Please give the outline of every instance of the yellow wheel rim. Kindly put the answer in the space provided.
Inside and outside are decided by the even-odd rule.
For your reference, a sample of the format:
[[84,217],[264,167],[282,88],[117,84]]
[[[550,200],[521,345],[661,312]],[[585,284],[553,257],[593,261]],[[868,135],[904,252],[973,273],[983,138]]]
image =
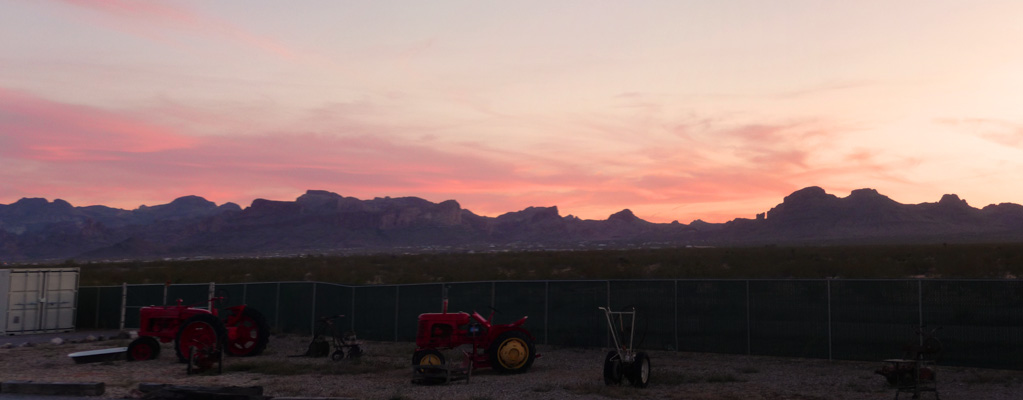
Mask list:
[[420,365],[441,365],[441,361],[439,357],[435,354],[427,354],[420,359]]
[[504,367],[512,370],[520,368],[525,364],[529,357],[529,349],[525,341],[519,338],[510,338],[502,342],[498,349],[498,362]]

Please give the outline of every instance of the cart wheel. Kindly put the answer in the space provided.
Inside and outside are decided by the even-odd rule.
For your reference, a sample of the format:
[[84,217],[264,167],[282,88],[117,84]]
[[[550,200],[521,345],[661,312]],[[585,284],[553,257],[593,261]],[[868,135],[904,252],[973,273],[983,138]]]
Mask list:
[[628,366],[630,372],[626,375],[633,387],[646,388],[649,382],[650,368],[650,361],[648,355],[643,352],[638,352],[632,364]]
[[331,359],[334,361],[339,361],[343,359],[344,358],[344,354],[343,350],[339,349],[334,351],[331,355]]
[[349,357],[352,358],[359,358],[364,353],[359,345],[352,345],[349,349]]
[[220,348],[226,335],[225,329],[221,321],[211,314],[197,314],[185,321],[181,326],[175,338],[175,347],[176,353],[180,361],[187,362],[190,358],[190,347],[197,347],[201,350],[206,348],[213,349]]
[[129,344],[127,351],[127,357],[128,361],[144,361],[158,358],[160,351],[160,344],[156,339],[150,336],[140,336]]
[[622,363],[617,351],[609,351],[605,357],[603,373],[604,375],[604,381],[606,385],[620,385],[623,375]]
[[242,312],[236,324],[230,327],[236,331],[233,339],[228,338],[228,343],[226,349],[228,353],[233,356],[254,356],[262,353],[267,345],[269,337],[269,327],[263,315],[253,308],[247,307],[242,310]]
[[535,358],[535,347],[532,341],[523,333],[519,331],[508,331],[498,336],[489,349],[488,353],[488,357],[491,361],[492,368],[502,373],[522,373],[527,371],[533,363]]

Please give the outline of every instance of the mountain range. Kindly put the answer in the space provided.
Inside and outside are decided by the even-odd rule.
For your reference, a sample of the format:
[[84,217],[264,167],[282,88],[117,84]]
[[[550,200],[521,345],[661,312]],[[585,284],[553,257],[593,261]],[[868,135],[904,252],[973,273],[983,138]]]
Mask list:
[[69,260],[139,260],[173,258],[289,256],[307,254],[344,254],[376,252],[547,250],[642,247],[883,244],[990,242],[1013,242],[1023,240],[1023,206],[1009,202],[976,209],[956,195],[947,193],[937,203],[901,204],[871,189],[854,190],[848,197],[840,198],[818,187],[806,187],[785,197],[781,203],[753,219],[740,218],[723,223],[653,223],[640,219],[627,209],[611,215],[605,220],[586,220],[571,216],[561,216],[557,207],[532,207],[494,217],[478,216],[452,200],[434,203],[415,197],[359,199],[311,189],[294,201],[254,200],[247,209],[231,202],[219,206],[199,196],[184,196],[167,204],[126,210],[102,206],[76,207],[60,199],[25,198],[0,207],[0,263],[51,262]]

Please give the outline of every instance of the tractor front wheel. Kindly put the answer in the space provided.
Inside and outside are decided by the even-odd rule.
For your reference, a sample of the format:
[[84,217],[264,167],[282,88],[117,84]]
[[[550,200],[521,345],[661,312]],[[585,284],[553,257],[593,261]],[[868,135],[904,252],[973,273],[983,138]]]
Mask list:
[[243,310],[234,325],[227,327],[234,330],[234,336],[228,339],[226,350],[229,355],[236,356],[253,356],[261,354],[267,345],[269,337],[269,327],[264,316],[256,310],[252,308],[246,307]]
[[127,351],[127,357],[128,361],[144,361],[158,358],[160,351],[160,344],[156,339],[150,336],[140,336],[129,344]]
[[501,373],[522,373],[527,371],[534,362],[536,350],[532,341],[525,333],[518,331],[510,331],[500,334],[489,348],[488,355],[492,368]]
[[191,357],[192,347],[196,347],[200,351],[208,353],[212,353],[222,346],[226,336],[226,331],[221,321],[216,317],[210,314],[197,314],[185,321],[180,327],[175,339],[175,351],[180,361],[187,362]]
[[[435,349],[430,348],[418,350],[413,353],[412,362],[415,374],[419,377],[413,377],[413,383],[430,384],[435,384],[442,383],[447,380],[439,373],[445,364],[445,357],[441,352]],[[426,366],[433,366],[439,368],[430,368]],[[420,369],[415,367],[420,365]]]
[[412,365],[441,365],[445,364],[445,357],[441,352],[435,349],[422,349],[414,352],[412,359]]

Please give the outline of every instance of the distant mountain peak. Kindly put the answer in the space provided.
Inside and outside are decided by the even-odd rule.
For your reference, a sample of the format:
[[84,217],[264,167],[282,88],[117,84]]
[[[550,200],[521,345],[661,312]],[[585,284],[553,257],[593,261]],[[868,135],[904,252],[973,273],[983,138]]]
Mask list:
[[623,210],[613,214],[608,217],[608,221],[631,222],[642,221],[641,219],[635,216],[633,212],[629,209],[623,209]]
[[73,208],[67,201],[60,199],[56,199],[51,202],[44,198],[23,198],[10,205],[17,208],[21,208],[27,210],[49,209],[54,210],[69,210]]
[[856,189],[851,192],[849,197],[861,198],[861,197],[865,198],[876,197],[881,197],[888,198],[880,194],[876,189],[868,188],[863,188],[861,189]]
[[331,192],[323,190],[307,190],[306,193],[299,197],[298,197],[297,201],[304,201],[315,200],[319,201],[328,200],[336,200],[344,198],[341,195]]
[[212,208],[216,207],[216,203],[209,201],[202,197],[193,195],[179,197],[173,201],[168,205],[178,206],[193,207]]
[[941,197],[938,203],[939,205],[954,206],[965,206],[969,207],[968,203],[964,200],[959,198],[957,194],[946,194]]
[[803,204],[815,204],[826,201],[837,200],[837,196],[825,192],[824,189],[816,186],[811,186],[794,192],[784,198],[782,204],[778,207],[793,205],[797,206]]

